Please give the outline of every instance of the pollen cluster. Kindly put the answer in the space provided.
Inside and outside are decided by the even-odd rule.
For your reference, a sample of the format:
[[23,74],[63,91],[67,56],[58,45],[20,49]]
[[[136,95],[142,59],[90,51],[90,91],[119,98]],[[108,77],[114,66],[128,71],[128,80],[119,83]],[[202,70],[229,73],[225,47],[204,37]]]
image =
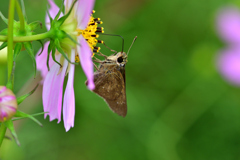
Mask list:
[[100,21],[100,18],[94,18],[92,14],[96,12],[94,11],[93,11],[90,18],[89,22],[87,26],[84,30],[78,29],[77,28],[78,36],[81,35],[83,35],[84,39],[85,38],[89,45],[92,50],[93,54],[99,52],[100,48],[101,47],[96,47],[97,43],[103,43],[103,41],[99,40],[96,39],[100,36],[96,33],[104,33],[103,28],[104,27],[98,27],[98,24],[102,24],[102,21]]
[[78,54],[76,55],[75,56],[75,63],[79,63],[80,61]]

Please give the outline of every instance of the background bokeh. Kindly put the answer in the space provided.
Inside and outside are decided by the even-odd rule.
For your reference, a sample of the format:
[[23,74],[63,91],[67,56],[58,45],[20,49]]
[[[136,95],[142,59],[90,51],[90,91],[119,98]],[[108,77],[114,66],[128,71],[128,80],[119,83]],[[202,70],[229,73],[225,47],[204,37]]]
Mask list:
[[[222,7],[229,5],[235,5],[240,7],[240,2],[235,0],[109,0],[98,0],[95,6],[95,17],[100,17],[103,22],[105,33],[118,34],[124,36],[126,52],[135,36],[139,36],[130,52],[126,69],[126,88],[128,107],[128,115],[123,118],[112,112],[101,98],[88,90],[84,83],[86,78],[80,66],[76,67],[75,76],[76,111],[75,126],[66,133],[62,122],[58,124],[56,120],[51,122],[41,116],[36,117],[43,123],[43,127],[39,127],[32,121],[27,119],[16,122],[15,125],[21,146],[17,146],[14,141],[5,140],[0,151],[0,159],[7,160],[92,160],[184,160],[236,160],[240,158],[240,88],[229,83],[220,75],[216,67],[217,52],[226,46],[220,39],[216,31],[215,21],[218,10]],[[18,96],[33,89],[40,78],[33,79],[33,65],[30,58],[25,51],[18,57],[15,81],[15,92]],[[29,22],[40,20],[44,23],[47,6],[47,1],[25,0],[27,16]],[[31,114],[43,111],[41,97],[41,86],[36,93],[19,106],[19,109]],[[121,50],[121,39],[117,37],[103,36],[99,37],[109,46],[115,50]],[[0,85],[4,85],[6,81],[6,63],[0,62]],[[7,17],[8,1],[1,0],[0,11]],[[112,53],[103,46],[100,46],[103,53],[107,55]],[[36,53],[40,47],[40,44],[33,42]],[[0,20],[0,30],[8,27]],[[46,31],[45,27],[37,30],[38,33]],[[56,0],[57,5],[62,3]]]

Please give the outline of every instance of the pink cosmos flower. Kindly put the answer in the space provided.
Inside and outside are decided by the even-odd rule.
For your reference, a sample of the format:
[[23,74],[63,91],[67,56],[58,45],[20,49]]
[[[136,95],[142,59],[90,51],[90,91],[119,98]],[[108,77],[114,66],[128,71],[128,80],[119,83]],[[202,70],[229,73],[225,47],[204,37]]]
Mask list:
[[[75,103],[74,86],[73,88],[74,80],[74,75],[75,65],[71,64],[60,54],[56,51],[56,60],[62,64],[62,68],[50,58],[49,64],[50,70],[49,72],[46,65],[47,59],[48,49],[49,42],[45,44],[44,49],[41,55],[36,57],[37,65],[37,69],[40,70],[43,78],[43,91],[42,95],[43,99],[43,104],[44,112],[49,112],[45,114],[45,117],[49,115],[51,121],[58,118],[58,124],[61,120],[61,112],[63,107],[63,117],[64,125],[67,132],[74,125],[75,109]],[[85,37],[82,34],[87,27],[90,20],[92,11],[94,4],[95,0],[79,0],[75,5],[70,15],[66,20],[61,27],[64,31],[77,40],[80,45],[75,45],[72,41],[68,39],[61,42],[61,45],[64,45],[65,51],[71,61],[71,62],[75,62],[75,58],[79,57],[82,68],[85,73],[88,80],[88,87],[91,91],[95,87],[93,79],[93,64],[91,56],[92,56],[92,46],[87,42]],[[49,13],[52,18],[54,18],[59,10],[57,6],[52,0],[48,0],[50,6]],[[67,13],[72,5],[73,0],[65,0],[65,13]],[[64,79],[67,74],[68,76],[67,86],[65,90],[64,97],[62,97]],[[46,26],[49,31],[50,28],[50,20],[48,16],[46,16]]]
[[217,29],[221,38],[228,44],[227,48],[220,52],[220,54],[217,59],[218,67],[223,76],[232,84],[240,86],[240,13],[238,9],[234,7],[229,7],[221,10],[217,18]]

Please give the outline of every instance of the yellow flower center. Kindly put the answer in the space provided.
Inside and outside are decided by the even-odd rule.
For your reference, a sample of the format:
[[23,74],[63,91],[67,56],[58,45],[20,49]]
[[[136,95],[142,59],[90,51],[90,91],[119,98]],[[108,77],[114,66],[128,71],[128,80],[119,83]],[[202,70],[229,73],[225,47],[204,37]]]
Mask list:
[[[94,52],[98,52],[100,49],[100,47],[96,47],[97,43],[103,43],[103,41],[99,40],[96,39],[100,36],[96,33],[98,32],[99,33],[104,33],[103,28],[104,27],[98,27],[98,24],[102,24],[102,21],[100,21],[100,18],[94,18],[92,14],[91,15],[91,16],[88,24],[86,28],[83,30],[77,28],[76,30],[77,32],[77,36],[78,36],[82,35],[88,43],[93,53],[94,56]],[[95,13],[95,11],[92,12]]]
[[78,54],[76,54],[75,58],[75,62],[77,63],[81,62],[80,61]]

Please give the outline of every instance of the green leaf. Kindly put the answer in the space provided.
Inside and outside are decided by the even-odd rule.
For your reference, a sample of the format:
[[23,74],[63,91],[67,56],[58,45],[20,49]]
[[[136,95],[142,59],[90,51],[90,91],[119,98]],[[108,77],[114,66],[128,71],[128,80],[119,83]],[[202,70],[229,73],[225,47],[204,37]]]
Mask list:
[[[35,122],[42,127],[42,125],[36,118],[31,115],[25,113],[21,111],[17,110],[15,115],[13,116],[15,117],[28,118],[29,118]],[[45,113],[40,113],[43,114]],[[38,115],[40,115],[39,113]]]
[[48,71],[50,71],[49,62],[49,60],[50,54],[54,44],[53,45],[53,41],[51,40],[48,47],[48,51],[47,64]]
[[52,18],[50,15],[49,11],[48,10],[47,8],[47,14],[50,20],[50,26],[52,26],[53,19]]
[[14,129],[13,123],[12,120],[8,120],[4,122],[4,124],[10,131],[12,135],[18,146],[20,146],[20,143],[17,137],[17,135]]
[[36,62],[33,49],[31,42],[23,42],[25,48],[32,59],[32,60],[34,64],[34,79],[36,76]]
[[0,50],[5,49],[3,48],[7,47],[7,42],[3,42],[1,46],[0,45]]
[[8,19],[4,17],[4,16],[0,11],[0,16],[5,23],[8,24]]
[[[42,115],[49,112],[41,112],[39,113],[38,113],[30,115],[31,116],[33,117],[36,116]],[[23,116],[25,117],[12,118],[12,121],[21,120],[19,119],[29,118],[27,117]]]
[[55,23],[57,21],[61,13],[63,13],[63,11],[64,1],[63,1],[61,6],[57,14],[54,19]]
[[55,39],[55,43],[54,43],[57,49],[64,57],[69,63],[73,64],[78,65],[78,63],[72,62],[68,59],[68,57],[63,50],[60,45],[60,43],[58,39]]
[[0,32],[0,35],[7,35],[8,33],[8,28],[4,29]]
[[63,66],[56,60],[55,55],[56,51],[56,47],[54,46],[53,45],[52,52],[52,58],[56,64],[57,63],[61,68]]
[[39,57],[42,53],[44,48],[44,45],[42,41],[41,40],[37,40],[41,45],[42,50],[41,51],[38,55]]
[[30,92],[17,98],[17,101],[18,105],[22,103],[26,98],[33,94],[39,85],[38,83],[37,86]]
[[12,90],[13,86],[12,82],[11,84],[12,77],[12,75],[10,79],[7,83],[6,86],[7,88]]
[[32,31],[39,27],[42,28],[42,23],[40,21],[36,21],[29,24],[29,25],[31,29],[31,31]]
[[58,26],[60,27],[68,17],[70,14],[74,6],[77,1],[78,0],[75,0],[72,5],[70,9],[67,14],[62,17],[58,20]]
[[22,47],[22,43],[16,43],[14,49],[14,54],[13,61],[16,61],[17,56],[18,56],[21,51]]
[[67,37],[76,44],[80,46],[80,44],[68,34],[64,31],[61,31],[64,33],[65,37]]
[[64,1],[66,0],[62,0],[63,7],[63,11],[62,11],[65,16],[65,8]]

